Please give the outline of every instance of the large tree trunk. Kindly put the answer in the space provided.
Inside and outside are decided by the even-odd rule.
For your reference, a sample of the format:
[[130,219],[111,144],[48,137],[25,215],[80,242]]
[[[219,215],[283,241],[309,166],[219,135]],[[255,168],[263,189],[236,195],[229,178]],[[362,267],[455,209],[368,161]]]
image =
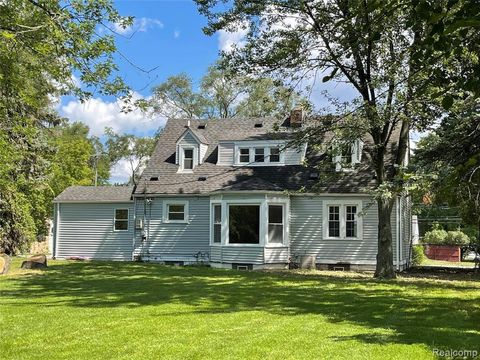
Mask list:
[[376,266],[375,277],[386,278],[396,278],[393,262],[393,245],[391,219],[391,213],[393,208],[394,200],[390,199],[384,199],[380,198],[377,200],[378,210],[378,243],[377,262]]

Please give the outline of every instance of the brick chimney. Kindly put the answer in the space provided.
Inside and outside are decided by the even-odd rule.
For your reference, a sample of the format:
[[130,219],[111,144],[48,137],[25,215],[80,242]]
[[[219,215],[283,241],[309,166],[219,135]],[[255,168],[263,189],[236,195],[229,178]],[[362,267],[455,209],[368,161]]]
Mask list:
[[293,127],[300,127],[302,126],[303,118],[303,109],[300,107],[296,107],[291,111],[290,120],[290,126]]

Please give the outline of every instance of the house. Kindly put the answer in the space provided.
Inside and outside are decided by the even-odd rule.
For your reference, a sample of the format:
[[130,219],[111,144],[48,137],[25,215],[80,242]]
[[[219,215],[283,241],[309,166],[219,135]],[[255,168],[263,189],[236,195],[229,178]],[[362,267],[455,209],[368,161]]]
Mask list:
[[[332,159],[331,176],[326,177],[314,166],[326,156],[303,144],[295,147],[287,146],[296,127],[304,126],[301,113],[294,113],[282,123],[273,118],[200,120],[171,119],[167,122],[149,162],[137,186],[69,187],[55,199],[54,238],[53,256],[57,258],[82,257],[95,259],[136,260],[188,264],[200,261],[209,263],[212,267],[253,269],[286,267],[289,261],[309,261],[321,268],[373,269],[376,263],[378,218],[376,205],[370,192],[375,183],[374,172],[368,167],[364,152],[370,143],[368,139],[358,140]],[[410,243],[410,200],[406,195],[397,198],[392,217],[394,264],[399,269],[406,267]]]

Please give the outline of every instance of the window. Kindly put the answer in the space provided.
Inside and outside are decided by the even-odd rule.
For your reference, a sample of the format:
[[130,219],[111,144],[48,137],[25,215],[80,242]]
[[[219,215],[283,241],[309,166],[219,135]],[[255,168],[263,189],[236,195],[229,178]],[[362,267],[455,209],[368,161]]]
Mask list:
[[229,244],[259,244],[260,220],[260,205],[229,205]]
[[346,206],[346,237],[349,238],[356,238],[357,236],[357,207],[353,205],[350,205]]
[[128,231],[128,221],[129,213],[128,209],[115,209],[114,224],[114,230],[117,231]]
[[264,148],[255,148],[255,162],[264,162],[265,155],[264,154]]
[[341,200],[333,200],[325,203],[324,206],[324,214],[325,214],[323,226],[324,226],[324,237],[334,239],[358,239],[362,238],[362,216],[359,215],[362,208],[362,201],[354,200],[349,200],[345,201]]
[[341,151],[341,161],[342,165],[347,166],[347,167],[351,165],[352,165],[352,145],[350,144],[346,144],[342,146]]
[[194,153],[193,149],[183,149],[184,156],[183,157],[183,169],[188,170],[193,170],[194,160],[193,161]]
[[328,237],[340,237],[340,206],[330,206],[328,207],[329,211],[328,216],[329,216],[328,227]]
[[221,206],[220,204],[217,204],[213,205],[213,243],[217,243],[215,244],[221,243]]
[[239,156],[239,162],[242,163],[246,163],[250,162],[250,149],[248,148],[240,148],[239,151],[240,151]]
[[283,218],[283,205],[269,205],[268,210],[268,243],[279,244],[283,244],[283,233],[284,229]]
[[163,206],[163,221],[167,223],[184,223],[188,221],[188,201],[181,201],[177,200],[170,202],[164,201]]
[[280,162],[280,151],[279,147],[273,147],[268,150],[270,150],[270,154],[269,161],[272,162]]

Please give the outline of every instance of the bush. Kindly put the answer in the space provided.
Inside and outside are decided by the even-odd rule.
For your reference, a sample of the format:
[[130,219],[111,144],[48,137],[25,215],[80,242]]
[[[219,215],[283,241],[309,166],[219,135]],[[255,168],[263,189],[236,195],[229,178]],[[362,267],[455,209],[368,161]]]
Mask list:
[[445,244],[445,240],[447,236],[447,232],[445,230],[441,229],[435,229],[425,233],[424,237],[422,239],[422,243],[425,244],[443,245]]
[[435,229],[426,233],[422,239],[422,244],[441,245],[466,246],[470,243],[470,239],[468,235],[459,230],[453,231],[447,231],[440,229]]
[[447,234],[445,241],[445,244],[448,245],[467,246],[470,242],[470,239],[468,235],[459,230],[455,231],[448,231]]
[[419,266],[426,258],[424,251],[423,245],[414,245],[412,248],[412,258],[411,262],[412,266]]

